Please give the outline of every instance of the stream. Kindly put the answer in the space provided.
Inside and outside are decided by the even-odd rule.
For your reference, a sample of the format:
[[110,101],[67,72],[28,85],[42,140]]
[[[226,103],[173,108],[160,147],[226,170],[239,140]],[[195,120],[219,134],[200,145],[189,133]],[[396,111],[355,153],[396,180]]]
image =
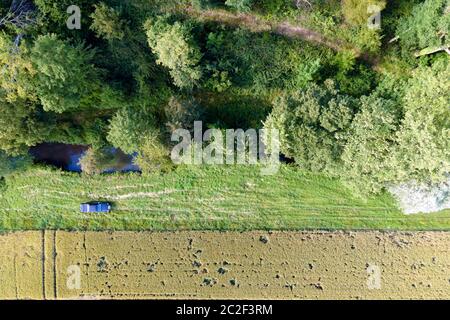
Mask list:
[[[75,145],[59,143],[43,143],[30,148],[30,153],[33,157],[35,162],[56,167],[65,171],[76,172],[82,172],[81,168],[79,164],[79,160],[85,153],[89,147],[84,145]],[[103,173],[126,172],[136,172],[140,171],[139,167],[133,163],[134,155],[128,155],[124,153],[119,149],[111,148],[111,150],[114,154],[116,161],[114,166],[103,171]]]

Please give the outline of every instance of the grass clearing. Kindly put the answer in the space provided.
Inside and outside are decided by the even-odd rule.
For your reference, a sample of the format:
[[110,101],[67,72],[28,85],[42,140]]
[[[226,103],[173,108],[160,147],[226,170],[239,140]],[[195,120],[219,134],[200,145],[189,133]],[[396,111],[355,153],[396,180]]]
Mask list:
[[[25,230],[48,229],[83,230],[256,230],[349,229],[417,230],[450,230],[450,216],[448,211],[432,214],[405,215],[400,212],[391,196],[387,194],[365,199],[355,196],[338,181],[319,175],[307,173],[290,166],[282,166],[278,174],[271,176],[261,176],[259,168],[250,166],[215,166],[211,167],[179,168],[173,172],[165,175],[141,176],[136,173],[104,175],[92,177],[45,168],[34,169],[8,178],[0,196],[0,230]],[[113,212],[106,214],[83,214],[78,211],[80,203],[92,200],[104,200],[113,202]]]

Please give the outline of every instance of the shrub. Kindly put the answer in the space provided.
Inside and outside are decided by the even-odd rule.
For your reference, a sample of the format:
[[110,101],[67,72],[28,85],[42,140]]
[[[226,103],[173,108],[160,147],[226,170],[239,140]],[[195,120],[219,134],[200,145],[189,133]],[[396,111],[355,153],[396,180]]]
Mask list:
[[115,164],[115,157],[113,152],[109,149],[97,149],[90,147],[79,161],[79,164],[83,173],[89,175],[100,174],[105,170],[111,167]]
[[23,171],[32,164],[32,158],[28,155],[15,156],[15,157],[7,155],[4,151],[0,151],[0,178],[5,177],[17,171]]
[[155,119],[151,112],[145,108],[143,109],[129,107],[127,108],[119,109],[110,122],[109,131],[107,139],[113,146],[119,148],[126,153],[131,154],[139,150],[139,148],[145,136],[156,130],[157,127]]
[[144,139],[137,156],[135,160],[135,164],[139,166],[143,174],[149,174],[157,172],[166,172],[171,170],[174,165],[170,158],[170,150],[162,143],[157,135],[147,135]]

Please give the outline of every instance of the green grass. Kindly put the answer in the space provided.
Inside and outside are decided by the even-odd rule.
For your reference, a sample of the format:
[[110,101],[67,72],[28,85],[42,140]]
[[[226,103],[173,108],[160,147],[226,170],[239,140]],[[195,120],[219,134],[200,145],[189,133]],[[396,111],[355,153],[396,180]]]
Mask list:
[[[434,214],[403,215],[397,208],[394,200],[386,194],[367,199],[357,198],[338,181],[318,175],[303,172],[291,166],[282,166],[279,173],[273,176],[262,176],[258,168],[249,166],[216,166],[212,167],[181,168],[169,174],[143,177],[137,174],[126,174],[104,175],[91,178],[72,173],[63,172],[42,168],[34,169],[8,178],[0,196],[0,230],[48,229],[129,230],[178,230],[183,229],[210,230],[284,229],[288,230],[309,229],[372,229],[395,230],[450,230],[450,216],[448,211]],[[114,211],[108,214],[83,214],[79,212],[79,203],[91,200],[106,200],[114,202]]]

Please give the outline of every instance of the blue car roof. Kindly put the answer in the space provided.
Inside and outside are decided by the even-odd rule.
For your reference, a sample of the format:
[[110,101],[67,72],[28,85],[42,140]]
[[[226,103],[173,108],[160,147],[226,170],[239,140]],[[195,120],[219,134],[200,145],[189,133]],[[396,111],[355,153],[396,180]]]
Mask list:
[[110,210],[110,203],[104,202],[95,202],[93,203],[84,203],[80,205],[80,208],[81,212],[85,213],[92,212],[106,212]]

